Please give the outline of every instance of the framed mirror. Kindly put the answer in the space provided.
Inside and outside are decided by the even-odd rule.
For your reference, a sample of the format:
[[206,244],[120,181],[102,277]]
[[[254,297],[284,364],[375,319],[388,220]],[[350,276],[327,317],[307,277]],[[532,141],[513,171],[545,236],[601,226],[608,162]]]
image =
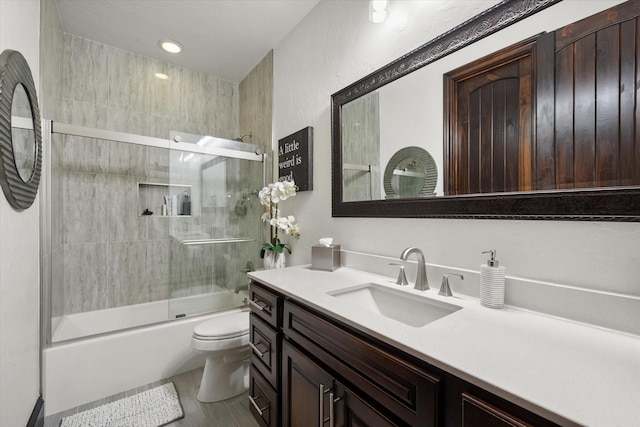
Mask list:
[[30,68],[26,60],[19,52],[7,49],[0,56],[0,184],[9,204],[17,211],[25,210],[31,206],[36,197],[40,181],[42,157],[42,149],[40,115],[35,87]]
[[[391,155],[407,146],[417,146],[429,152],[434,158],[437,170],[452,183],[458,166],[450,158],[450,127],[448,122],[443,125],[444,140],[434,141],[423,125],[433,108],[442,108],[445,122],[449,119],[446,103],[426,105],[427,100],[433,97],[433,86],[439,78],[440,89],[447,84],[443,76],[458,66],[446,68],[443,58],[559,2],[555,0],[506,0],[336,93],[332,97],[332,215],[336,217],[380,217],[596,220],[615,221],[640,221],[640,185],[621,180],[617,184],[583,185],[567,186],[566,168],[562,163],[570,152],[553,142],[562,138],[563,144],[569,134],[580,135],[579,129],[559,134],[566,122],[577,122],[573,117],[556,119],[567,110],[576,115],[572,99],[578,99],[578,94],[569,94],[571,102],[564,102],[556,93],[563,94],[559,89],[575,86],[564,82],[563,70],[555,66],[562,58],[564,47],[589,37],[598,38],[597,29],[617,27],[621,35],[637,22],[640,7],[634,2],[626,2],[598,14],[588,23],[586,18],[558,30],[537,35],[531,55],[536,66],[550,56],[542,69],[533,71],[532,129],[531,150],[545,146],[536,142],[543,141],[557,151],[542,158],[542,150],[530,152],[539,158],[531,175],[543,184],[522,190],[483,190],[452,193],[441,174],[437,180],[434,197],[421,194],[386,198],[382,171]],[[548,186],[549,175],[557,180],[562,170],[562,185]],[[618,49],[621,55],[626,50],[635,52],[636,46],[625,46]],[[595,113],[594,126],[600,134],[600,120]],[[635,122],[624,127],[620,118],[620,129],[635,129]],[[620,131],[619,140],[635,140]],[[625,104],[620,101],[620,116],[625,115]],[[615,162],[610,162],[609,170],[621,169]],[[640,176],[640,157],[634,173]],[[599,160],[594,160],[595,169],[604,164]],[[494,53],[487,50],[474,59]],[[595,31],[589,27],[594,21],[599,26]],[[582,152],[574,151],[573,156],[583,156]],[[387,111],[395,111],[397,115],[390,117]],[[635,39],[622,35],[619,40]],[[592,94],[591,104],[595,103],[596,94]],[[407,107],[418,114],[410,115]],[[488,173],[482,169],[476,176]],[[603,55],[592,53],[593,58]]]

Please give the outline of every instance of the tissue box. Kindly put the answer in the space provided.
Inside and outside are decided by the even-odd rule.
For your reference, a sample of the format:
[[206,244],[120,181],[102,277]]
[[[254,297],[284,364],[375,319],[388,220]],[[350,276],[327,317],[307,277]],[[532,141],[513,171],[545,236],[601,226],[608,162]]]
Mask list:
[[334,271],[339,268],[341,264],[340,255],[340,245],[332,245],[331,246],[315,245],[312,246],[312,265],[310,269],[315,270]]

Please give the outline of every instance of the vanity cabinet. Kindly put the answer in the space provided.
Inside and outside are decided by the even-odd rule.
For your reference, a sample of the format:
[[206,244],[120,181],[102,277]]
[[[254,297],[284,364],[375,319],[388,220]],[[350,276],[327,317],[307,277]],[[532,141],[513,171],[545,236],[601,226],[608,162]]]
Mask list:
[[291,344],[286,341],[283,345],[283,381],[282,386],[283,418],[282,427],[327,425],[331,427],[354,426],[378,426],[382,427],[403,425],[392,421],[358,396],[317,363]]
[[260,425],[264,427],[274,427],[279,426],[280,408],[279,397],[281,346],[282,342],[280,328],[282,314],[282,297],[252,281],[249,292],[249,304],[251,308],[250,321],[250,338],[251,356],[249,397],[250,403],[250,410]]
[[436,367],[405,353],[390,345],[313,309],[293,298],[282,295],[253,280],[250,290],[252,312],[251,319],[251,340],[252,344],[250,393],[252,413],[261,426],[305,427],[380,426],[453,426],[476,427],[509,426],[555,426],[552,422]]
[[[438,422],[438,397],[440,389],[440,377],[397,356],[380,345],[347,329],[338,325],[298,303],[289,299],[284,302],[283,327],[283,335],[291,342],[308,352],[314,357],[328,367],[336,377],[353,386],[353,391],[366,398],[375,407],[388,412],[390,418],[397,418],[397,425],[437,426]],[[283,400],[283,414],[290,402]],[[282,370],[285,377],[289,366]],[[282,383],[285,389],[291,384]]]

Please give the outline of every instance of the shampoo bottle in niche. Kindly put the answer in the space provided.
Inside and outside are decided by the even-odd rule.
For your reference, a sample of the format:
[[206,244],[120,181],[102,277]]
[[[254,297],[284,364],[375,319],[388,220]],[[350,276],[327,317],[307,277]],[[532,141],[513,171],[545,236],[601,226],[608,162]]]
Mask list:
[[504,304],[505,286],[505,267],[499,266],[498,260],[495,259],[496,251],[493,249],[481,253],[490,253],[490,258],[487,263],[481,265],[480,278],[480,294],[481,304],[486,307],[493,308],[503,308]]

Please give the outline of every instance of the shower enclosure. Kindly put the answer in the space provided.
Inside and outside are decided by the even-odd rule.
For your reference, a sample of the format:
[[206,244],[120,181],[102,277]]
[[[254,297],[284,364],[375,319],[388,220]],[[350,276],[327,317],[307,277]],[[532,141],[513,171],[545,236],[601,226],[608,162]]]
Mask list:
[[42,127],[46,150],[43,171],[43,226],[44,333],[47,344],[238,307],[246,303],[248,279],[246,275],[258,262],[263,230],[260,219],[261,211],[256,192],[264,185],[265,157],[254,145],[237,141],[172,132],[169,140],[48,122]]

